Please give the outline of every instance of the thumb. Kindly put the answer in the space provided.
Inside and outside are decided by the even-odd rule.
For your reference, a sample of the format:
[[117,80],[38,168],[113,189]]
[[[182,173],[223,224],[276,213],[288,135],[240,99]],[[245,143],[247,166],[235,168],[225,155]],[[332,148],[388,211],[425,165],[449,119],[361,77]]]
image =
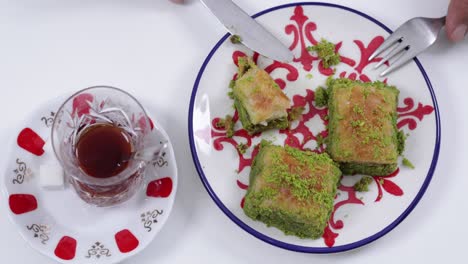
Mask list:
[[467,32],[468,28],[468,0],[451,0],[449,5],[446,23],[446,30],[448,38],[453,41],[456,42],[463,40]]

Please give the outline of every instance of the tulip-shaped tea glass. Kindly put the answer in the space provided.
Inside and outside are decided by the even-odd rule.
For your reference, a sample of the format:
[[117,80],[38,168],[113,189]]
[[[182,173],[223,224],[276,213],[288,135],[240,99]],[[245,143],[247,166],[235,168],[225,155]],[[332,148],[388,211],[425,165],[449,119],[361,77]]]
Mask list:
[[150,142],[151,132],[150,120],[142,106],[133,96],[126,92],[117,88],[105,86],[96,86],[79,91],[66,100],[57,112],[52,129],[52,143],[55,154],[64,169],[65,175],[78,194],[85,202],[99,206],[111,206],[127,200],[134,194],[141,185],[146,166],[148,161],[140,157],[145,157],[144,150]]

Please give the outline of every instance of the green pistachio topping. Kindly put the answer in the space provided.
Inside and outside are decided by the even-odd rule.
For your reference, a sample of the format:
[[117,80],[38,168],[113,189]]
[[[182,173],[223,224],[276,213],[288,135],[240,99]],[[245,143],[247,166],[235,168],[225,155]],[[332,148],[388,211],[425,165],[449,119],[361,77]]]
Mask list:
[[328,90],[321,86],[317,88],[315,92],[315,104],[319,107],[323,107],[327,105],[328,103]]
[[305,108],[302,106],[294,106],[296,107],[292,107],[289,113],[289,120],[293,121],[298,120],[301,118],[303,111],[304,113]]
[[315,51],[318,55],[318,57],[322,60],[323,66],[324,68],[328,68],[331,66],[339,64],[341,60],[339,54],[335,52],[335,45],[332,43],[322,38],[321,42],[317,43],[315,46],[311,46],[307,47],[308,52],[309,51]]
[[412,169],[416,168],[415,167],[412,163],[413,162],[409,161],[405,156],[402,160],[402,163],[403,165]]
[[233,116],[227,115],[224,120],[224,127],[226,130],[226,135],[228,138],[232,138],[234,134],[234,123],[232,117]]
[[231,43],[236,44],[238,44],[242,42],[242,40],[240,36],[238,35],[232,35],[230,38]]
[[372,183],[373,179],[371,176],[363,176],[353,187],[355,191],[360,192],[365,192],[369,191],[369,185]]
[[243,143],[239,143],[236,147],[239,152],[239,153],[244,154],[245,154],[248,148],[248,145]]

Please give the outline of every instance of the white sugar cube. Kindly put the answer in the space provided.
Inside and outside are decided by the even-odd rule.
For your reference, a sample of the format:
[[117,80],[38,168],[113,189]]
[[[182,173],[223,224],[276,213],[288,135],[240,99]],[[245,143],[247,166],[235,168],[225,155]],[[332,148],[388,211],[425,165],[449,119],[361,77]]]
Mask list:
[[62,167],[58,164],[42,164],[41,166],[40,164],[40,169],[39,182],[41,187],[46,188],[59,189],[63,188],[64,184],[64,172]]
[[44,144],[43,149],[46,154],[50,154],[52,156],[56,155],[54,153],[54,152],[52,144],[52,141],[51,140],[47,140],[45,143],[45,146]]

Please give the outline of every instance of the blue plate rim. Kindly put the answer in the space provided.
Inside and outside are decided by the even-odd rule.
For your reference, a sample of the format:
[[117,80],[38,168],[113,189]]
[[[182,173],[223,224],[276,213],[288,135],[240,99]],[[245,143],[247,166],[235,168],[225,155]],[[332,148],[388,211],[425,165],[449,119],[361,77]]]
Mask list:
[[[188,130],[190,147],[193,161],[202,182],[208,193],[216,204],[231,220],[248,233],[265,242],[270,244],[287,250],[306,253],[336,253],[351,250],[368,244],[383,236],[392,230],[402,222],[411,212],[416,206],[426,191],[432,179],[437,163],[439,155],[441,136],[440,115],[436,98],[432,85],[420,61],[416,57],[414,60],[421,72],[425,80],[433,102],[436,122],[436,137],[433,158],[425,180],[418,193],[408,207],[404,210],[402,214],[386,227],[373,235],[355,242],[330,248],[326,247],[305,247],[283,242],[272,238],[257,231],[246,224],[234,215],[221,201],[214,192],[205,176],[199,161],[195,145],[193,131],[193,110],[199,83],[206,67],[214,54],[221,45],[231,34],[227,33],[216,44],[212,49],[204,61],[200,69],[194,84],[190,100],[188,120]],[[360,11],[344,6],[335,4],[320,2],[295,2],[269,8],[254,15],[251,17],[256,18],[265,14],[281,9],[298,6],[325,6],[345,10],[361,16],[373,22],[391,34],[393,31],[376,19]]]

